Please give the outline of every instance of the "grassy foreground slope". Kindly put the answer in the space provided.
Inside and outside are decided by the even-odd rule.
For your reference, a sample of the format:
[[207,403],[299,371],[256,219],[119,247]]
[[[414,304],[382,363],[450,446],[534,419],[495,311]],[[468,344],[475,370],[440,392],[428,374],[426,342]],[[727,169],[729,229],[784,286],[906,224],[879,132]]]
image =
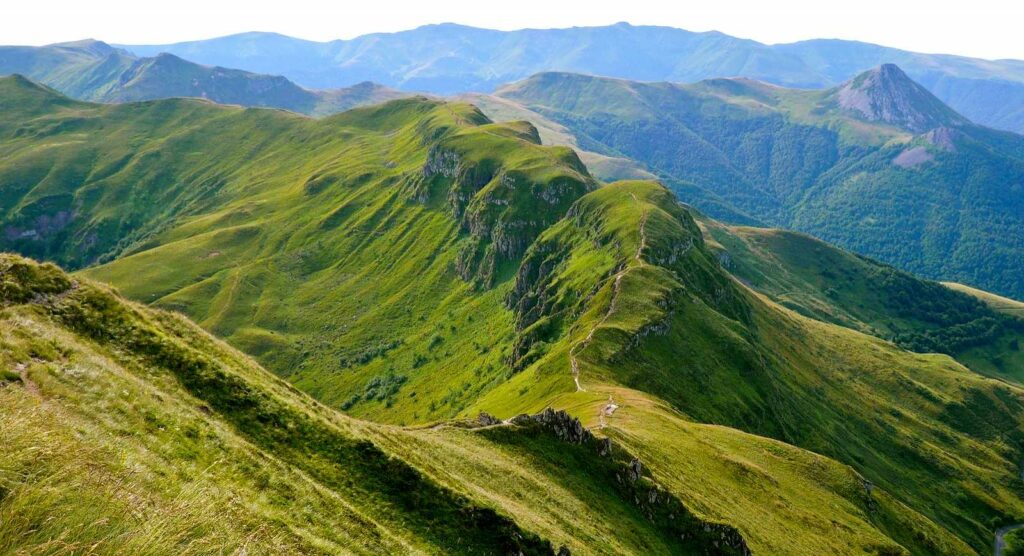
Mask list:
[[5,550],[64,553],[89,552],[202,553],[254,549],[260,552],[500,552],[519,548],[536,554],[552,551],[544,541],[519,529],[511,520],[438,485],[412,467],[380,450],[357,424],[323,408],[176,315],[145,309],[122,300],[105,287],[73,280],[55,268],[5,254],[0,260],[3,302],[2,353],[4,369],[2,432],[6,452],[0,460],[0,545]]
[[[561,545],[575,553],[732,553],[722,540],[735,529],[719,522],[735,521],[742,544],[758,552],[899,550],[882,531],[903,529],[925,539],[939,553],[961,553],[969,548],[880,490],[864,491],[864,479],[844,465],[787,445],[726,428],[693,424],[638,392],[616,391],[633,418],[646,421],[635,439],[617,434],[610,455],[595,438],[573,443],[538,425],[404,429],[354,421],[312,401],[179,316],[129,303],[105,287],[71,278],[53,267],[8,255],[0,256],[0,356],[2,363],[0,433],[5,449],[0,468],[0,549],[34,553],[123,552],[198,554],[244,550],[251,553],[550,553]],[[641,450],[642,467],[632,463],[636,448]]]

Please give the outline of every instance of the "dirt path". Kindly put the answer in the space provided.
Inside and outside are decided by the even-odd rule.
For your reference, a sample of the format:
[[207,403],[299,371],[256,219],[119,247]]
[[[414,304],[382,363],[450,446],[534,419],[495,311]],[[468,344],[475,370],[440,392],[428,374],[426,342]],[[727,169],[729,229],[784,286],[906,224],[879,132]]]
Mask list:
[[[1002,556],[1003,553],[1006,547],[1004,538],[1006,534],[1014,530],[1024,528],[1024,523],[1019,523],[1002,527],[996,531],[994,541],[994,556]],[[1020,474],[1021,479],[1024,479],[1024,468],[1022,468]]]
[[[640,240],[638,244],[637,250],[634,256],[634,260],[638,262],[641,266],[645,263],[642,259],[642,253],[646,246],[646,232],[645,228],[648,215],[647,209],[642,214],[639,228]],[[634,202],[640,203],[634,193],[630,193],[630,194]]]
[[1003,552],[1006,548],[1005,543],[1004,536],[1011,531],[1024,528],[1024,523],[1020,523],[1003,527],[997,530],[995,534],[994,547],[994,556],[1002,556]]
[[15,366],[14,371],[17,372],[27,392],[37,397],[41,397],[41,393],[37,384],[28,377],[28,366],[24,363],[19,363]]
[[[571,371],[577,392],[583,392],[587,391],[581,386],[579,378],[579,364],[576,354],[590,343],[596,330],[605,324],[609,317],[615,312],[622,278],[637,266],[643,267],[645,263],[642,258],[642,254],[646,246],[646,232],[645,228],[648,214],[647,210],[644,210],[640,219],[639,232],[639,242],[633,258],[637,265],[628,265],[616,274],[613,286],[612,298],[607,312],[591,329],[585,338],[573,346],[569,351]],[[630,193],[633,201],[639,203],[635,194]],[[604,427],[603,416],[601,420]]]

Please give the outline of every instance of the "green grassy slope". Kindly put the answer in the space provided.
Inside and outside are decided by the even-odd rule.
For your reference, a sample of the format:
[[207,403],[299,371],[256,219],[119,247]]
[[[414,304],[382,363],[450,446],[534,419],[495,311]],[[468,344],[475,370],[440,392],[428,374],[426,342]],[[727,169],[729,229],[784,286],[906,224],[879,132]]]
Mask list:
[[[55,268],[5,254],[1,258],[0,356],[5,373],[0,390],[6,411],[0,417],[5,452],[0,461],[0,547],[47,553],[97,552],[204,553],[244,549],[252,553],[422,552],[433,553],[543,553],[564,545],[574,553],[718,553],[721,535],[733,529],[716,523],[735,521],[754,552],[895,549],[893,541],[880,532],[889,520],[930,539],[944,553],[964,552],[967,547],[879,490],[865,494],[862,478],[845,466],[794,447],[724,428],[691,424],[637,392],[620,391],[624,414],[646,421],[637,438],[608,430],[616,441],[608,457],[596,439],[570,443],[544,427],[499,425],[476,430],[459,425],[406,430],[351,420],[307,398],[180,317],[131,304],[101,285],[73,280]],[[645,461],[636,479],[625,479],[637,449]],[[842,524],[842,534],[817,529]]]
[[[551,549],[539,536],[579,553],[700,553],[704,519],[737,522],[754,551],[878,549],[895,545],[877,529],[879,520],[893,520],[925,535],[949,554],[967,550],[961,543],[877,490],[865,499],[861,477],[844,466],[802,450],[724,428],[691,424],[635,392],[619,391],[624,413],[645,420],[637,438],[613,434],[618,455],[602,459],[592,443],[576,446],[539,429],[501,426],[476,431],[458,426],[404,429],[355,422],[306,398],[177,316],[132,305],[99,285],[73,281],[55,269],[6,255],[1,259],[4,308],[0,352],[6,372],[0,392],[6,407],[0,426],[6,449],[0,463],[1,546],[23,550],[120,552],[199,553],[245,549],[255,553],[404,551],[503,553],[504,532],[521,527],[518,546],[527,552]],[[632,455],[622,449],[643,450],[644,480],[633,485],[620,479]],[[825,517],[843,525],[844,534],[822,533]],[[661,489],[657,502],[635,503],[652,488]],[[694,505],[698,517],[685,518],[679,499]],[[652,519],[663,507],[677,513],[673,519]],[[685,531],[690,543],[678,544],[678,532]]]
[[[90,276],[118,284],[131,297],[182,311],[327,402],[369,416],[396,404],[392,419],[424,420],[453,414],[471,398],[504,378],[501,325],[511,334],[511,320],[499,314],[501,291],[487,286],[510,280],[513,264],[535,234],[561,216],[573,200],[595,184],[570,149],[538,147],[532,127],[491,124],[469,105],[446,105],[419,98],[317,121],[269,112],[235,111],[190,104],[190,108],[215,114],[165,152],[170,159],[202,139],[207,168],[187,167],[186,179],[218,183],[218,191],[189,205],[188,212],[167,213],[164,223],[151,218],[126,256],[86,272]],[[151,191],[154,183],[130,177],[133,191]],[[241,135],[250,135],[243,152],[237,152]],[[182,194],[193,195],[189,182],[180,182]],[[300,145],[293,138],[300,135],[314,138]],[[445,383],[431,379],[439,373],[450,378]]]
[[[1024,180],[1024,138],[977,126],[966,121],[892,66],[883,66],[830,90],[787,89],[744,79],[715,79],[690,85],[636,82],[561,73],[545,73],[500,89],[495,95],[521,105],[566,128],[584,149],[636,159],[656,174],[700,185],[714,196],[680,188],[678,193],[710,216],[739,223],[734,210],[770,224],[797,229],[928,278],[958,281],[1010,296],[1024,296],[1020,233],[1023,196],[1017,184]],[[722,199],[735,210],[723,208]]]
[[[522,281],[526,289],[513,295],[525,348],[516,351],[537,362],[480,401],[479,407],[503,414],[539,408],[554,391],[561,405],[579,403],[579,398],[606,399],[610,383],[655,394],[691,419],[730,426],[780,439],[847,462],[871,480],[936,522],[961,532],[978,550],[988,545],[988,520],[997,520],[1004,503],[1016,507],[1021,393],[1016,388],[978,376],[944,356],[910,354],[885,342],[839,327],[803,318],[765,301],[725,277],[701,239],[699,229],[664,189],[647,182],[613,184],[584,197],[564,221],[544,234],[524,260],[521,278],[541,269],[540,273]],[[572,376],[575,360],[582,392],[576,392]],[[619,408],[610,420],[628,419]],[[946,493],[936,484],[959,485]]]
[[2,356],[4,368],[16,372],[0,390],[6,408],[0,420],[6,450],[0,461],[0,545],[5,550],[63,553],[91,552],[202,553],[251,549],[261,553],[298,552],[503,552],[517,547],[533,553],[551,553],[551,546],[504,517],[432,482],[427,476],[381,450],[357,424],[321,407],[176,315],[147,310],[124,301],[102,286],[74,281],[55,268],[4,255],[0,260],[3,294]]
[[1016,300],[1003,297],[961,284],[948,282],[943,284],[952,289],[972,295],[978,298],[999,312],[1013,316],[1024,316],[1024,303]]
[[1011,307],[1012,301],[1001,297],[1003,304],[991,308],[970,296],[946,289],[943,285],[920,280],[904,272],[842,250],[800,233],[758,228],[729,227],[707,220],[703,225],[725,267],[746,283],[784,306],[816,319],[840,324],[895,342],[906,349],[924,353],[939,352],[949,354],[975,371],[1020,382],[1024,377],[1024,353],[1018,347],[1024,339],[1024,323],[1010,310],[1004,315],[999,307]]
[[[80,274],[111,282],[131,298],[184,312],[330,407],[383,422],[424,425],[485,410],[502,418],[550,407],[567,410],[626,451],[619,464],[638,456],[658,490],[620,491],[622,469],[606,462],[569,474],[558,461],[562,452],[585,464],[591,460],[544,436],[531,440],[486,427],[478,437],[445,425],[418,431],[361,423],[359,429],[475,503],[491,505],[555,545],[590,546],[612,536],[609,519],[598,518],[579,536],[571,530],[582,503],[624,513],[645,497],[675,499],[694,516],[734,527],[753,550],[762,552],[897,551],[956,554],[988,549],[993,527],[1024,516],[1019,469],[1024,398],[1017,387],[982,377],[943,355],[916,355],[877,338],[798,315],[749,290],[723,269],[688,210],[657,182],[630,181],[599,187],[570,148],[539,146],[537,128],[521,123],[494,124],[469,105],[410,99],[317,120],[277,112],[220,107],[193,101],[168,101],[108,107],[80,104],[18,81],[25,108],[3,140],[10,153],[80,152],[66,144],[104,135],[76,168],[85,179],[29,180],[8,212],[56,187],[82,208],[64,227],[64,239],[44,234],[18,240],[71,262],[82,251],[115,257]],[[672,552],[679,526],[641,507],[657,535],[619,536],[623,552]],[[26,155],[2,170],[57,177],[69,165]],[[138,202],[148,195],[193,196],[197,182],[218,186],[183,203]],[[99,214],[120,222],[108,236],[89,236]],[[182,123],[166,138],[158,125],[167,118]],[[109,152],[126,163],[105,172]],[[109,321],[95,330],[121,329]],[[49,129],[36,136],[18,129]],[[79,251],[60,249],[78,240]]]
[[125,102],[177,97],[205,98],[220,103],[279,108],[314,115],[333,114],[356,106],[400,98],[409,95],[367,81],[350,87],[321,90],[305,89],[280,76],[259,74],[232,69],[199,65],[167,53],[141,58],[98,41],[87,40],[39,47],[0,46],[0,75],[20,74],[56,89],[76,99],[99,102]]

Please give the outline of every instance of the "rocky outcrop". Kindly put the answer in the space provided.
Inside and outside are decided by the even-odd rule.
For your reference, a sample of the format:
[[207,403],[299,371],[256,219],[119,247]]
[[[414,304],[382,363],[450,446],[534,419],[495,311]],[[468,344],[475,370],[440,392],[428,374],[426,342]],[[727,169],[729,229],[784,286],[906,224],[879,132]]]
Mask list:
[[926,133],[922,136],[923,140],[929,144],[945,152],[957,152],[956,141],[964,135],[962,131],[949,127],[944,126],[932,130]]
[[499,425],[504,422],[488,413],[484,412],[480,412],[478,415],[477,422],[478,425],[483,427],[490,426]]
[[932,161],[934,158],[924,146],[914,146],[903,151],[892,160],[893,164],[899,167],[907,169],[913,168]]
[[[612,489],[659,529],[679,542],[686,553],[710,554],[749,555],[751,552],[740,532],[730,525],[706,520],[695,515],[673,494],[659,485],[639,459],[620,446],[614,446],[610,438],[598,438],[583,426],[579,420],[564,411],[549,408],[538,414],[522,414],[510,419],[509,423],[527,433],[548,435],[576,449],[581,449],[594,456],[592,475],[605,478]],[[482,424],[494,424],[496,418],[482,413],[478,420]]]
[[942,126],[955,127],[970,123],[946,105],[924,88],[912,80],[899,68],[892,64],[886,64],[861,74],[836,88],[829,96],[839,109],[864,120],[889,124],[916,133],[922,133]]
[[511,424],[520,426],[534,424],[547,431],[560,440],[573,444],[587,444],[596,442],[594,435],[584,427],[578,418],[572,416],[564,411],[547,408],[543,412],[533,415],[525,414],[517,415],[510,420]]
[[[496,268],[502,263],[520,258],[541,232],[562,217],[571,204],[592,187],[592,182],[585,169],[575,156],[564,157],[562,171],[538,177],[531,170],[517,167],[518,162],[507,161],[488,150],[488,157],[473,151],[475,143],[442,138],[430,149],[422,171],[423,183],[419,184],[414,196],[418,202],[429,202],[429,191],[438,191],[430,185],[441,182],[448,210],[471,239],[459,251],[456,269],[462,278],[484,287],[492,286]],[[508,137],[517,149],[546,149],[538,145],[524,146],[518,138]],[[559,169],[557,158],[552,157],[553,168]],[[501,135],[489,133],[488,141]]]

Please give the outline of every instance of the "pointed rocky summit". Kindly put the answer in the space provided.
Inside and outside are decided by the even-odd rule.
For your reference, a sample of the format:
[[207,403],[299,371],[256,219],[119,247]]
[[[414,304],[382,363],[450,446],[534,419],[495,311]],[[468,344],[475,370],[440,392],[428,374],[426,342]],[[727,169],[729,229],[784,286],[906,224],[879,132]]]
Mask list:
[[943,126],[954,127],[969,123],[967,119],[960,115],[906,75],[900,68],[893,64],[885,64],[861,74],[835,88],[829,97],[839,109],[871,122],[884,122],[918,134]]

